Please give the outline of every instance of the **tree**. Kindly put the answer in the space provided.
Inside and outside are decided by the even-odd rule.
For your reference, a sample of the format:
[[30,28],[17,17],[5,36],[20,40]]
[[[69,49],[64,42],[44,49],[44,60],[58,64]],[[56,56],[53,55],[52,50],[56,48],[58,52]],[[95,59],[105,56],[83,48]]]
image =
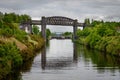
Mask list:
[[22,21],[26,21],[31,20],[31,17],[25,14],[23,15],[21,15],[20,18]]
[[51,33],[50,29],[46,29],[46,37],[48,40],[51,35]]
[[0,20],[0,28],[4,27],[3,26],[3,22],[4,21]]
[[34,34],[38,35],[40,31],[39,32],[39,27],[34,25],[33,24],[32,30],[33,34]]
[[88,18],[87,17],[84,21],[84,22],[86,25],[90,25],[90,19]]
[[2,20],[4,16],[2,12],[0,12],[0,22]]

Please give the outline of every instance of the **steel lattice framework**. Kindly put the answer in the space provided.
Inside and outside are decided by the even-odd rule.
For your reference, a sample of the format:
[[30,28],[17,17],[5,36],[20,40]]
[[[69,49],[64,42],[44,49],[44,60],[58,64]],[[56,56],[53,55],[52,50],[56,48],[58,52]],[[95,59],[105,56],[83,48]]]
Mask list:
[[[76,21],[70,18],[58,16],[53,16],[51,17],[45,17],[45,24],[48,25],[56,25],[69,26],[73,26],[74,25],[74,21]],[[23,22],[21,23],[26,24],[37,25],[41,25],[42,21],[40,20],[30,20],[32,21]],[[76,25],[79,27],[84,27],[86,25],[84,23],[80,23],[78,21]]]
[[74,20],[69,18],[57,16],[52,16],[54,17],[48,17],[44,18],[46,19],[46,24],[49,25],[58,25],[69,26],[73,26],[74,22]]

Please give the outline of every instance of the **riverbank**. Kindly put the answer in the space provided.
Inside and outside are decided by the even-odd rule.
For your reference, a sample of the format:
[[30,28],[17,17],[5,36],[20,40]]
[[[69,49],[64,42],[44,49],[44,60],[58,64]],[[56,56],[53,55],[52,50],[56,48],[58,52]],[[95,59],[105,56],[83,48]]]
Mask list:
[[119,25],[120,27],[120,22],[108,22],[98,21],[94,21],[91,23],[88,24],[92,26],[88,26],[83,30],[78,30],[77,35],[79,36],[79,40],[78,38],[77,42],[86,46],[92,49],[94,49],[105,52],[106,53],[108,53],[116,56],[120,56],[120,32]]
[[1,11],[0,20],[0,80],[2,79],[3,80],[7,80],[2,78],[5,78],[8,74],[12,73],[18,69],[22,64],[30,59],[36,55],[35,53],[41,49],[44,44],[44,40],[41,36],[40,34],[36,34],[34,33],[35,31],[33,30],[33,34],[28,34],[30,33],[24,32],[27,30],[21,30],[20,26],[21,22],[26,21],[32,20],[30,16],[25,14],[23,15],[21,15],[13,13],[2,13]]
[[0,80],[5,80],[2,78],[6,78],[4,77],[11,73],[14,73],[12,72],[16,70],[15,69],[19,68],[22,64],[23,63],[27,61],[35,56],[37,51],[41,51],[40,50],[44,44],[44,39],[38,35],[26,35],[26,40],[24,42],[20,42],[20,41],[13,37],[8,38],[6,37],[0,37],[0,53],[1,51],[0,60],[1,64],[0,65]]

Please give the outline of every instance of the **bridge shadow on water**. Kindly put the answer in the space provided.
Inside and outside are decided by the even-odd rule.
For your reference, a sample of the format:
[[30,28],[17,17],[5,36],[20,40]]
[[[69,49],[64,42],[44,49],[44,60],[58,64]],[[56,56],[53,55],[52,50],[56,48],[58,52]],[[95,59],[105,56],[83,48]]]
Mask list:
[[[71,57],[67,57],[53,58],[55,57],[47,58],[46,55],[47,55],[46,52],[46,44],[44,47],[41,52],[41,67],[43,70],[48,69],[63,69],[63,67],[75,66],[75,65],[77,62],[77,57],[78,59],[77,52],[77,47],[75,43],[73,45],[73,58]],[[47,59],[48,59],[48,60],[47,61]]]

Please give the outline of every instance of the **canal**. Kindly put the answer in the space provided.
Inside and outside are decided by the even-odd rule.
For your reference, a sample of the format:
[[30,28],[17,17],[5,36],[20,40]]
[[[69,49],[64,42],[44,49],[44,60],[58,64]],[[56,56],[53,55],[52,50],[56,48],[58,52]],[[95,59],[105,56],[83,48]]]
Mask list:
[[27,62],[26,67],[22,68],[25,69],[21,72],[21,76],[22,80],[120,80],[120,58],[115,58],[114,56],[108,55],[104,53],[93,50],[86,49],[85,47],[81,45],[73,44],[71,40],[67,39],[61,40],[53,39],[44,47],[47,47],[43,49],[40,54],[39,54],[32,60],[28,63]]

